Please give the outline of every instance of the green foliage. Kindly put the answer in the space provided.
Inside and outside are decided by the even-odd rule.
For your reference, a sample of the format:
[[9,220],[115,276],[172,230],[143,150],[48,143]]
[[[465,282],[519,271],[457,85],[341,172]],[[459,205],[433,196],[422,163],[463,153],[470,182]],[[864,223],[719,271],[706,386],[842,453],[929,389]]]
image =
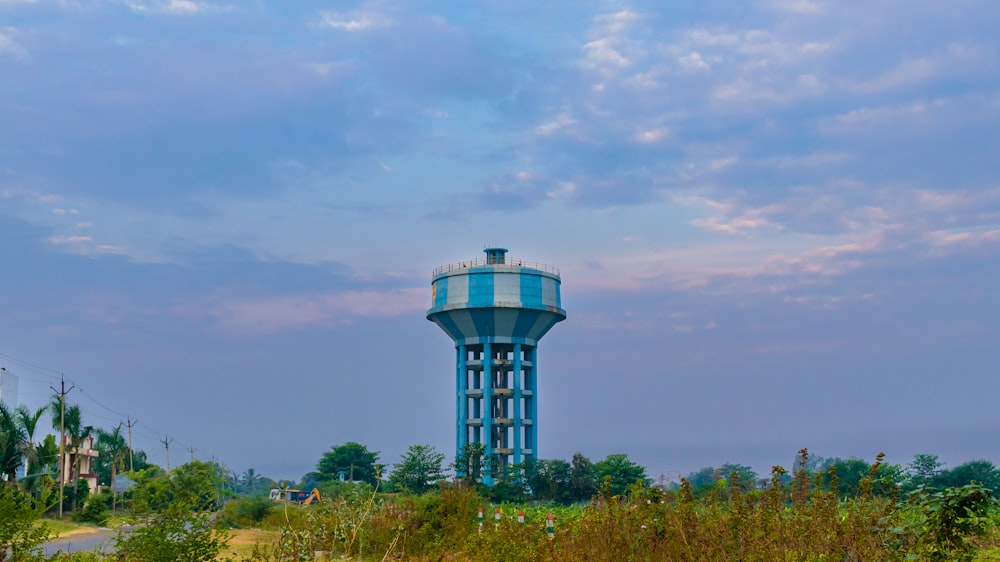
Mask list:
[[705,467],[695,472],[690,473],[686,478],[695,493],[707,493],[713,489],[719,481],[731,481],[735,474],[735,481],[744,492],[758,488],[759,475],[749,467],[741,464],[727,463],[717,467]]
[[272,512],[276,509],[276,504],[266,496],[260,495],[252,495],[238,498],[228,502],[224,506],[222,515],[220,519],[230,526],[243,528],[258,525]]
[[112,555],[114,559],[132,562],[159,562],[166,561],[191,562],[206,562],[215,560],[227,543],[227,537],[214,529],[210,515],[191,511],[192,506],[179,502],[170,504],[166,509],[151,516],[147,521],[128,530],[121,531],[116,538]]
[[933,492],[925,488],[918,488],[910,497],[905,507],[909,508],[910,520],[893,529],[900,536],[909,560],[949,561],[972,561],[978,548],[976,540],[985,536],[993,527],[990,515],[997,502],[990,490],[979,484],[968,484],[964,486]]
[[90,523],[102,526],[106,524],[111,514],[110,508],[111,498],[111,494],[107,492],[103,492],[105,493],[89,495],[86,500],[83,507],[75,515],[75,520],[86,523]]
[[485,451],[485,446],[481,443],[472,442],[466,444],[457,454],[452,467],[456,477],[468,484],[481,482],[485,471],[489,469]]
[[339,480],[342,472],[345,479],[352,481],[363,481],[375,486],[380,477],[382,466],[377,464],[379,453],[369,451],[366,446],[353,442],[349,442],[342,445],[334,446],[328,451],[323,454],[317,465],[317,473],[325,480]]
[[510,467],[508,475],[499,477],[495,479],[493,485],[488,487],[485,491],[487,496],[492,502],[501,503],[521,503],[526,501],[531,498],[531,491],[524,476],[521,472],[520,467]]
[[184,505],[196,511],[203,511],[213,509],[220,499],[220,490],[224,482],[224,478],[218,466],[213,463],[193,461],[173,469],[168,475],[154,468],[132,473],[137,483],[131,497],[131,508],[133,512],[143,514],[164,511],[170,506],[176,504]]
[[39,545],[51,536],[49,528],[45,524],[38,525],[37,521],[41,515],[41,510],[33,499],[14,486],[0,486],[0,560],[5,559],[7,548],[11,560],[29,560],[36,551]]
[[937,488],[937,479],[944,467],[944,463],[940,459],[938,455],[926,454],[916,454],[914,459],[907,467],[908,480],[907,485],[907,492],[919,487],[930,488]]
[[[566,505],[578,499],[573,496],[572,465],[565,460],[555,460],[542,460],[526,462],[524,468],[524,477],[533,494],[535,499],[542,501],[551,501]],[[589,500],[590,494],[588,496],[582,500]]]
[[571,461],[570,482],[570,489],[569,498],[573,501],[589,501],[598,491],[597,477],[594,471],[593,465],[589,459],[580,452],[574,454]]
[[994,494],[1000,493],[1000,471],[992,462],[984,460],[977,460],[964,463],[949,470],[942,470],[934,480],[938,488],[961,487],[971,483],[977,483],[992,490]]
[[623,495],[637,482],[648,483],[645,468],[629,460],[626,454],[610,454],[604,460],[594,464],[594,473],[608,488],[611,495]]
[[21,467],[30,450],[32,444],[25,429],[16,416],[16,411],[11,409],[4,403],[0,401],[0,481],[15,482],[17,468]]
[[432,445],[411,445],[399,463],[394,466],[390,479],[391,483],[399,489],[419,495],[438,487],[445,477],[443,467],[445,455],[436,451]]

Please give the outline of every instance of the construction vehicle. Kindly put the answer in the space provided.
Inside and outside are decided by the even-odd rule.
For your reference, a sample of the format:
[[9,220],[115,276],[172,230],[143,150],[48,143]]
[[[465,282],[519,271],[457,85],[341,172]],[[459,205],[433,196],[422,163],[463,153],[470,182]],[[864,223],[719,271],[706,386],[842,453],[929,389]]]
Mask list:
[[285,501],[299,505],[309,505],[313,503],[318,503],[322,500],[319,490],[314,487],[311,493],[295,489],[288,489],[272,488],[270,492],[269,496],[272,501]]

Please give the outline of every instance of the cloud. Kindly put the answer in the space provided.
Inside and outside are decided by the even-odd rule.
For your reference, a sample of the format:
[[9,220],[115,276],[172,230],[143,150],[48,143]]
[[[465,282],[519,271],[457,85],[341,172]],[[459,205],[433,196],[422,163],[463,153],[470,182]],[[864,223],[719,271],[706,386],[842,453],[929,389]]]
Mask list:
[[913,57],[900,61],[893,67],[873,77],[850,82],[845,86],[852,91],[868,94],[904,88],[944,78],[955,78],[965,76],[977,76],[989,69],[997,66],[995,51],[974,43],[951,43],[942,49],[922,57]]
[[164,8],[167,12],[176,13],[190,13],[188,14],[196,13],[203,10],[203,6],[190,0],[170,0]]
[[87,236],[77,236],[57,235],[49,238],[49,242],[55,245],[74,244],[78,244],[91,241],[93,237]]
[[818,14],[823,13],[825,8],[824,3],[816,0],[769,0],[766,5],[775,9],[800,14]]
[[125,5],[134,12],[147,13],[159,13],[177,15],[186,15],[230,12],[234,10],[233,6],[215,4],[190,0],[121,0]]
[[226,332],[240,334],[269,334],[318,326],[346,323],[350,323],[353,319],[367,317],[391,317],[423,311],[428,306],[428,292],[425,287],[395,289],[383,291],[348,291],[307,295],[295,295],[249,299],[224,300],[211,306],[210,314],[217,320],[220,329]]
[[16,28],[7,26],[9,27],[0,27],[0,55],[8,54],[17,57],[22,57],[27,54],[25,50],[17,40],[20,31]]
[[368,11],[349,13],[330,12],[320,12],[320,21],[322,26],[342,31],[357,32],[393,25],[393,20],[386,15]]
[[928,232],[925,237],[929,245],[934,249],[936,254],[940,254],[945,247],[956,245],[975,246],[985,243],[995,243],[1000,242],[1000,229],[993,229],[991,230],[969,231],[953,231],[941,230]]

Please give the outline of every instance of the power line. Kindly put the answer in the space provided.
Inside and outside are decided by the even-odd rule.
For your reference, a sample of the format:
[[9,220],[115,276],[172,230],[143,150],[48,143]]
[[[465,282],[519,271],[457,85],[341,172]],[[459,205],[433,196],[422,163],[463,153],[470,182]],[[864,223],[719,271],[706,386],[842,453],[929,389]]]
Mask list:
[[[82,388],[76,380],[68,379],[71,384],[70,390],[76,389],[89,400],[100,408],[117,417],[111,418],[98,414],[92,408],[80,409],[88,416],[111,422],[121,422],[121,417],[130,420],[130,434],[133,427],[137,428],[137,434],[148,439],[163,442],[158,435],[165,435],[165,433],[144,423],[140,424],[138,420],[133,421],[130,415],[111,408]],[[38,379],[20,374],[16,374],[18,378],[34,382],[45,383],[58,381],[63,389],[67,380],[61,371],[40,365],[14,356],[7,353],[0,352],[0,359],[8,361],[22,369],[48,379]],[[193,446],[169,437],[170,443],[193,448]],[[53,391],[60,396],[61,403],[65,401],[65,394],[62,394],[50,385]],[[165,446],[166,458],[169,471],[169,446]],[[66,438],[61,432],[60,446]],[[144,428],[153,432],[139,431]],[[131,442],[129,449],[133,449]]]
[[18,365],[28,370],[44,376],[50,377],[51,380],[58,380],[63,374],[58,370],[49,368],[26,361],[2,352],[0,352],[0,357]]

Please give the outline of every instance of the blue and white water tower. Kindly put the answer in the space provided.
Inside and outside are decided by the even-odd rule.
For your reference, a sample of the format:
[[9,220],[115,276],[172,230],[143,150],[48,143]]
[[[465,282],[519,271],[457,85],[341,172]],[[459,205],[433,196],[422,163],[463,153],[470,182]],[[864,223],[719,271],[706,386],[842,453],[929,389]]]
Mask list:
[[483,482],[491,483],[494,475],[506,475],[509,464],[518,464],[538,456],[537,445],[538,393],[537,344],[553,325],[567,318],[561,306],[559,271],[554,267],[507,258],[505,248],[486,248],[486,258],[438,267],[432,275],[432,305],[426,316],[454,339],[457,353],[456,366],[457,399],[456,432],[456,455],[460,454],[470,442],[483,444],[490,469],[483,477]]

